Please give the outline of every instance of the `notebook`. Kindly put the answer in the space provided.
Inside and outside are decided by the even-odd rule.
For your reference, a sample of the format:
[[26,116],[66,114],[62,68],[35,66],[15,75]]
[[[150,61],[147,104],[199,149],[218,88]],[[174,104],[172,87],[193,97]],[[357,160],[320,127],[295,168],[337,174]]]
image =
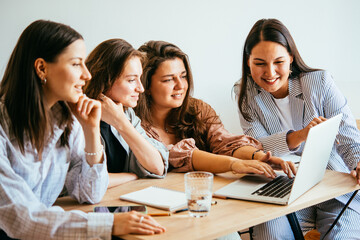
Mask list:
[[187,207],[187,201],[185,193],[183,192],[173,190],[154,186],[152,186],[144,189],[126,194],[120,196],[120,199],[142,204],[161,209],[170,211],[172,212],[178,210],[183,209]]
[[229,184],[215,192],[213,196],[225,197],[246,200],[286,205],[292,202],[318,183],[324,176],[332,148],[334,147],[334,143],[342,116],[342,113],[332,118],[311,128],[308,134],[297,172],[296,177],[290,180],[283,172],[278,172],[278,177],[273,180],[260,175],[247,175]]

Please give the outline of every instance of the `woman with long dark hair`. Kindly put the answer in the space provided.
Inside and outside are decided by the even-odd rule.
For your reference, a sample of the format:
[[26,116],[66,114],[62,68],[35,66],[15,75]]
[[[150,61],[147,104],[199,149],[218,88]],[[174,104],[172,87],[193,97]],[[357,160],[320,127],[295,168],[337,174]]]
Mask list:
[[[263,19],[256,22],[248,34],[244,46],[242,68],[242,78],[237,90],[239,94],[238,103],[240,114],[241,125],[245,133],[261,141],[266,151],[271,151],[277,156],[289,154],[301,154],[310,128],[340,113],[344,114],[337,137],[338,144],[334,144],[328,165],[329,169],[352,174],[359,184],[360,134],[346,100],[335,85],[332,76],[326,71],[310,68],[303,61],[287,28],[278,19]],[[304,232],[316,227],[323,236],[352,194],[347,194],[300,211],[296,213]],[[357,195],[334,229],[327,235],[325,239],[357,239],[360,235],[360,231],[357,223],[360,219],[360,197]],[[286,218],[282,217],[254,228],[254,238],[259,239],[294,239]],[[351,170],[357,167],[356,172]]]
[[84,213],[77,211],[66,212],[58,206],[52,206],[63,190],[81,203],[96,203],[100,201],[107,189],[108,179],[104,150],[100,136],[101,103],[84,96],[82,88],[91,76],[85,65],[86,50],[82,36],[69,26],[49,21],[39,20],[29,25],[22,33],[11,55],[0,86],[0,209],[0,238],[33,239],[83,239],[96,238],[111,239],[111,235],[120,235],[130,233],[152,234],[163,232],[164,228],[160,226],[151,217],[139,213],[111,214]]

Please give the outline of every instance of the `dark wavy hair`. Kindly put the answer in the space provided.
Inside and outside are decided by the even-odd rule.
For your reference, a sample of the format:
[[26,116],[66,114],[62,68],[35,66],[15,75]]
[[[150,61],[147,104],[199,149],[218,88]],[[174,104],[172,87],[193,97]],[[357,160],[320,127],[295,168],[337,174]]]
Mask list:
[[[2,80],[0,88],[0,98],[4,105],[7,112],[10,135],[15,138],[22,153],[24,153],[24,139],[28,138],[32,144],[40,153],[44,147],[47,135],[53,133],[52,118],[52,113],[45,110],[44,103],[44,95],[41,80],[37,74],[34,65],[36,59],[42,58],[47,62],[56,62],[58,57],[70,44],[79,39],[84,39],[81,35],[69,26],[59,23],[43,20],[37,20],[29,25],[22,33],[11,55]],[[73,120],[71,112],[68,106],[65,102],[59,102],[62,109],[62,115],[61,119],[56,119],[61,125],[65,125],[65,130],[61,138],[61,145],[68,145],[68,138],[72,129],[72,124]]]
[[116,80],[121,74],[128,59],[132,57],[139,57],[142,62],[144,55],[137,50],[133,48],[131,44],[126,41],[122,39],[110,39],[101,43],[91,52],[87,58],[85,63],[90,72],[92,76],[92,79],[86,83],[84,92],[91,98],[98,99],[101,93],[106,93],[112,87]]
[[241,89],[234,89],[239,95],[238,102],[238,106],[240,111],[244,118],[248,121],[252,121],[251,116],[244,110],[248,107],[247,102],[248,101],[246,92],[247,84],[248,80],[252,80],[251,75],[250,69],[248,65],[248,60],[252,50],[259,42],[264,41],[269,41],[274,42],[280,44],[287,49],[288,53],[293,57],[293,61],[291,65],[291,73],[289,78],[293,78],[298,76],[302,73],[315,71],[318,69],[314,69],[307,66],[301,57],[299,53],[295,43],[289,31],[282,22],[276,19],[261,19],[256,22],[250,31],[245,41],[243,52],[242,69],[242,75],[241,82],[238,86],[234,86]]
[[188,88],[183,103],[180,107],[172,109],[169,113],[164,123],[170,128],[169,130],[174,133],[177,139],[182,139],[191,137],[195,139],[196,144],[199,149],[207,150],[206,140],[207,136],[206,122],[202,121],[199,116],[200,113],[194,103],[195,102],[191,95],[193,91],[193,78],[188,57],[180,48],[173,44],[163,41],[149,41],[141,46],[138,51],[140,51],[146,54],[146,55],[143,65],[143,74],[141,78],[145,91],[145,93],[140,96],[138,104],[135,109],[136,113],[142,121],[151,125],[153,124],[151,109],[153,102],[151,95],[148,93],[151,85],[152,77],[161,63],[168,60],[172,60],[178,58],[183,61],[187,74]]

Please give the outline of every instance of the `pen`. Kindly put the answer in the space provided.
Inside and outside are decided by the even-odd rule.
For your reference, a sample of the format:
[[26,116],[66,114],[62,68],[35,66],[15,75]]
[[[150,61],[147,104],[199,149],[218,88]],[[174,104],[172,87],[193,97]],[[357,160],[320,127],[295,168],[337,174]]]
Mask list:
[[158,213],[149,213],[146,215],[153,216],[169,216],[172,214],[169,212],[160,212]]
[[181,209],[174,212],[174,213],[178,213],[186,211],[188,211],[188,208],[184,208],[186,209]]

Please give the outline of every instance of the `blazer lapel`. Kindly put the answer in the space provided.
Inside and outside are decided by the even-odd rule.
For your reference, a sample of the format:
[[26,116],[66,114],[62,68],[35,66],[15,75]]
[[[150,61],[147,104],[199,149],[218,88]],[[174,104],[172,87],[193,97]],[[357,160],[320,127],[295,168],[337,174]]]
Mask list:
[[270,93],[266,92],[267,91],[260,90],[260,93],[254,97],[255,100],[264,117],[264,122],[267,126],[267,129],[269,129],[271,135],[282,131],[281,128],[280,120],[278,116],[278,112],[275,106],[275,104],[272,98]]
[[291,111],[292,121],[293,125],[295,129],[293,130],[299,130],[303,128],[303,124],[305,108],[305,103],[303,99],[302,89],[301,88],[300,81],[296,78],[294,79],[290,79],[289,82],[289,98]]

